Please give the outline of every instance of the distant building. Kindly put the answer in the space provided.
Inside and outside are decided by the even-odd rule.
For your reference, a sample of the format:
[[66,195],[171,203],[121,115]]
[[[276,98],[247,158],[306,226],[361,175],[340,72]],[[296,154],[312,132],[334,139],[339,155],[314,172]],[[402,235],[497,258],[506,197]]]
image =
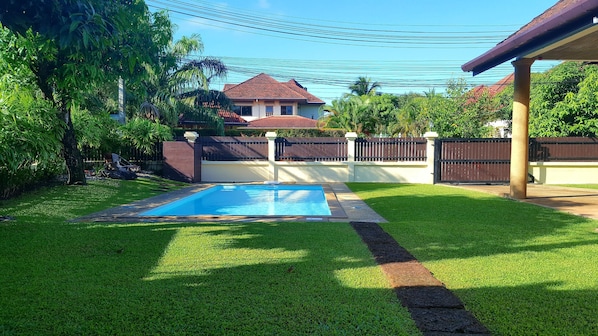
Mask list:
[[[251,122],[260,119],[275,116],[299,116],[316,121],[320,116],[320,108],[325,102],[308,92],[306,88],[293,79],[286,82],[279,82],[267,74],[262,73],[239,84],[225,84],[223,90],[225,94],[236,106],[235,113],[245,120]],[[277,119],[277,123],[285,120],[289,121],[296,118],[290,118],[286,119]]]

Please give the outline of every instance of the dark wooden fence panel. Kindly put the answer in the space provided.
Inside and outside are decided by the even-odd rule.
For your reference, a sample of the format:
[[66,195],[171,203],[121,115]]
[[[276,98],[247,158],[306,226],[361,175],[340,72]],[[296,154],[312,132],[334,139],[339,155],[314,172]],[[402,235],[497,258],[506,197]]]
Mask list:
[[275,143],[276,145],[276,161],[347,161],[347,142],[346,138],[327,137],[315,137],[305,138],[294,137],[292,138],[277,138]]
[[545,138],[534,138],[530,139],[530,153],[529,160],[533,162],[562,161],[598,161],[598,141],[596,138],[578,137],[556,138]]
[[[144,153],[138,149],[128,146],[115,150],[114,152],[129,162],[140,165],[145,162],[152,161],[163,161],[162,143],[160,142],[154,144],[151,153]],[[103,163],[104,159],[105,151],[97,148],[91,148],[85,147],[80,151],[85,162],[90,163]]]
[[426,161],[426,146],[427,142],[425,138],[358,138],[356,141],[356,146],[355,161]]
[[435,183],[491,183],[508,182],[510,177],[510,139],[438,139],[435,143]]
[[231,161],[268,160],[268,141],[264,138],[238,137],[223,137],[225,136],[211,137],[205,136],[199,138],[200,143],[203,147],[202,160],[213,161]]

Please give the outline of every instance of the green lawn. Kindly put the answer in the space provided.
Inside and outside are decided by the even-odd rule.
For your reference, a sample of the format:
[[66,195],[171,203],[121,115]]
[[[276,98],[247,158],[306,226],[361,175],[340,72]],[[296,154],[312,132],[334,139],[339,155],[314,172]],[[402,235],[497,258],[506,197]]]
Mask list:
[[375,210],[391,222],[382,225],[400,244],[411,252],[442,281],[463,300],[466,306],[496,335],[598,335],[598,222],[533,205],[448,186],[385,184],[350,184],[351,188]]
[[347,223],[117,223],[73,223],[70,219],[121,204],[155,195],[179,185],[155,179],[139,179],[135,181],[95,181],[86,186],[64,186],[42,189],[0,204],[0,216],[12,216],[14,220],[0,222],[0,335],[146,335],[150,334],[231,335],[415,335],[419,334],[405,309],[401,306],[380,269],[361,240]]
[[[95,181],[86,186],[64,186],[42,189],[0,204],[0,215],[15,219],[0,222],[0,335],[79,334],[223,334],[414,335],[418,333],[407,312],[403,309],[365,246],[347,223],[73,223],[70,219],[174,189],[181,185],[157,179],[139,179],[135,181]],[[511,200],[446,186],[392,184],[349,184],[354,191],[389,221],[382,226],[465,302],[466,306],[496,335],[598,335],[598,222]]]
[[598,184],[567,184],[561,186],[577,188],[590,189],[594,189],[598,190]]

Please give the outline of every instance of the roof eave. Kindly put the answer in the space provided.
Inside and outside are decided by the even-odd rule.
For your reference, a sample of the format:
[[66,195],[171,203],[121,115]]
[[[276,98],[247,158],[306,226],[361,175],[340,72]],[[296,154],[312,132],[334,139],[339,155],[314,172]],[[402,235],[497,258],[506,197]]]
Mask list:
[[593,18],[597,14],[598,8],[598,0],[593,0],[581,3],[562,13],[554,16],[545,22],[519,34],[514,34],[485,53],[470,61],[462,65],[462,70],[466,72],[473,72],[474,76],[503,63],[514,58],[520,57],[530,53],[543,47],[550,43],[591,27],[595,24]]

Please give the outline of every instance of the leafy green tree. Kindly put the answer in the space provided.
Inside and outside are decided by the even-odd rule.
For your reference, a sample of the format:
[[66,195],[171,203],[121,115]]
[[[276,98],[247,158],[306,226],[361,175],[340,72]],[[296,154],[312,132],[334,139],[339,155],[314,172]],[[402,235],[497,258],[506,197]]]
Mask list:
[[130,120],[125,124],[119,127],[119,130],[122,134],[122,138],[126,141],[142,151],[149,154],[152,153],[154,144],[158,142],[172,139],[172,133],[169,127],[160,123],[159,122],[137,117]]
[[393,135],[393,130],[391,126],[393,125],[398,111],[398,102],[399,100],[397,96],[389,94],[381,94],[383,95],[369,96],[369,113],[373,119],[373,129],[369,130],[369,133],[381,135]]
[[0,131],[0,199],[10,197],[28,186],[36,183],[57,174],[63,167],[60,157],[61,144],[60,139],[64,130],[60,122],[54,117],[55,111],[51,105],[40,97],[40,93],[31,79],[33,77],[26,68],[10,67],[0,58],[0,123],[2,127]]
[[376,82],[372,82],[371,78],[365,77],[359,77],[354,83],[349,86],[351,93],[359,96],[366,95],[376,95],[376,90],[381,87],[380,83]]
[[577,136],[598,136],[598,101],[596,97],[598,93],[597,76],[598,69],[597,65],[578,62],[564,62],[538,77],[532,84],[530,108],[530,136],[539,137],[543,136],[552,137]]
[[323,108],[326,112],[322,119],[322,122],[325,128],[342,129],[346,131],[353,131],[361,135],[369,135],[375,130],[376,120],[372,112],[370,97],[366,96],[362,96],[346,95],[345,97],[332,101],[331,105],[325,105]]
[[10,53],[5,56],[13,63],[25,62],[35,77],[37,85],[43,94],[43,98],[48,101],[56,112],[57,116],[65,125],[62,137],[62,152],[67,170],[68,184],[85,183],[83,165],[72,121],[71,110],[76,103],[81,101],[90,84],[108,80],[114,80],[119,72],[126,70],[133,73],[137,64],[152,55],[157,55],[159,49],[149,23],[149,11],[143,0],[117,0],[113,1],[93,0],[76,0],[35,1],[7,0],[0,3],[0,22],[14,33],[17,39],[12,41]]
[[490,127],[485,125],[489,122],[496,119],[498,114],[499,108],[498,102],[488,90],[484,89],[480,91],[472,90],[462,78],[458,80],[452,80],[447,83],[447,89],[443,99],[439,99],[435,96],[434,107],[429,112],[429,119],[433,125],[433,130],[437,132],[440,137],[474,138],[487,137],[490,132]]
[[429,130],[429,125],[428,108],[430,101],[426,96],[413,93],[409,93],[401,96],[401,101],[395,118],[395,122],[391,125],[392,129],[391,134],[397,136],[414,136],[412,137],[422,136],[425,132]]

